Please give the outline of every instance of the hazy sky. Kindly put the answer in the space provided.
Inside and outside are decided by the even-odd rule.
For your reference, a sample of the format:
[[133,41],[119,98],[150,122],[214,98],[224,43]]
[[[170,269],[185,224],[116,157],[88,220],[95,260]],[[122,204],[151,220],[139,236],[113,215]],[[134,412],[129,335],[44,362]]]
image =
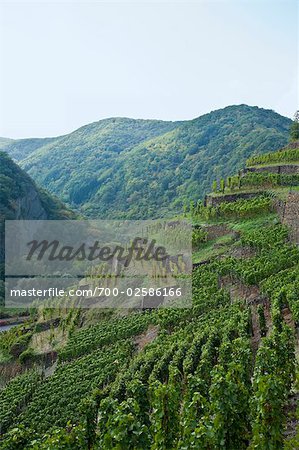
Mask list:
[[284,115],[292,116],[298,105],[298,0],[238,0],[162,2],[158,1],[114,2],[60,2],[4,2],[0,0],[0,136],[13,137],[53,136],[69,132],[87,123],[111,116],[124,116],[138,118],[156,118],[168,120],[189,119],[228,105],[245,103],[272,109]]

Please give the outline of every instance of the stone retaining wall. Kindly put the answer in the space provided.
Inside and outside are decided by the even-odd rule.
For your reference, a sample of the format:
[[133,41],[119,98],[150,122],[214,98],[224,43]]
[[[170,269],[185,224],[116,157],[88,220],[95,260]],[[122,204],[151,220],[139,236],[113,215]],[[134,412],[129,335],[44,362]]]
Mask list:
[[245,174],[249,172],[259,173],[263,173],[265,172],[277,174],[299,174],[299,163],[298,165],[294,164],[290,164],[288,165],[269,166],[257,167],[252,167],[246,168],[241,171],[241,176],[247,175]]
[[263,190],[259,192],[242,193],[226,194],[219,196],[215,196],[207,195],[204,202],[205,206],[210,206],[215,207],[219,205],[224,202],[234,202],[241,199],[247,200],[258,196],[263,194]]

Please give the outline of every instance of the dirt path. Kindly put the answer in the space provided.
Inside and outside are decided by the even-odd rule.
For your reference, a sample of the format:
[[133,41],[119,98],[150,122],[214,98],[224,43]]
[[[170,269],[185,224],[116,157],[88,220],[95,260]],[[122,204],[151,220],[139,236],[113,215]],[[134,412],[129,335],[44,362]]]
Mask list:
[[137,348],[138,352],[142,350],[147,344],[151,342],[156,338],[158,334],[159,328],[158,326],[151,325],[147,330],[146,332],[136,337],[134,341],[137,346]]

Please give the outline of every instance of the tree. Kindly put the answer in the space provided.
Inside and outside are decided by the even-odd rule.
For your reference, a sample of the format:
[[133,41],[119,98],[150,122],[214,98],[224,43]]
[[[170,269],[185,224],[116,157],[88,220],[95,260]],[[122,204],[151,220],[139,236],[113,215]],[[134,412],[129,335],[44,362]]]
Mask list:
[[186,217],[187,216],[188,208],[187,204],[185,202],[183,205],[183,216]]
[[190,202],[190,210],[189,208],[191,216],[194,214],[195,204],[194,206],[194,202],[192,199]]
[[200,200],[198,200],[196,206],[196,214],[198,214],[198,216],[201,212],[203,208],[203,202]]
[[290,136],[292,141],[295,141],[299,139],[299,111],[297,110],[294,116],[294,117],[290,130]]
[[223,194],[224,194],[225,190],[225,181],[226,180],[222,179],[220,181],[220,189]]
[[215,194],[217,192],[217,188],[218,188],[216,179],[215,182],[214,180],[212,186],[212,190]]

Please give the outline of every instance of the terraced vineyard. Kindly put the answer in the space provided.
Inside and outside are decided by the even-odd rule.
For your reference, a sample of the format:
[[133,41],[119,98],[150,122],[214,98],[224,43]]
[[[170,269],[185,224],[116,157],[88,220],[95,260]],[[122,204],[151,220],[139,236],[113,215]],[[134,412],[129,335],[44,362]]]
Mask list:
[[[283,188],[272,175],[271,164],[299,163],[298,148],[290,149],[252,159],[249,166],[266,163],[269,171],[262,174],[264,178],[253,172],[245,172],[234,179],[252,180],[246,184],[226,181],[205,204],[191,204],[189,213],[197,227],[194,232],[194,255],[198,255],[193,270],[193,308],[173,309],[160,309],[130,313],[124,316],[118,311],[109,311],[96,320],[89,311],[41,311],[31,320],[48,321],[56,314],[61,318],[59,325],[50,329],[48,346],[59,354],[55,366],[33,369],[36,336],[45,332],[34,329],[26,351],[32,351],[31,368],[7,383],[0,393],[0,403],[3,407],[1,449],[78,449],[161,450],[165,449],[232,450],[275,450],[299,448],[298,411],[296,413],[299,306],[299,250],[292,238],[292,224],[285,221],[289,191],[293,189],[293,178],[285,178]],[[9,350],[21,336],[12,330],[0,339],[0,349],[11,364],[16,360]],[[251,198],[239,198],[245,186],[256,189],[259,193]],[[297,206],[293,199],[292,208]]]

